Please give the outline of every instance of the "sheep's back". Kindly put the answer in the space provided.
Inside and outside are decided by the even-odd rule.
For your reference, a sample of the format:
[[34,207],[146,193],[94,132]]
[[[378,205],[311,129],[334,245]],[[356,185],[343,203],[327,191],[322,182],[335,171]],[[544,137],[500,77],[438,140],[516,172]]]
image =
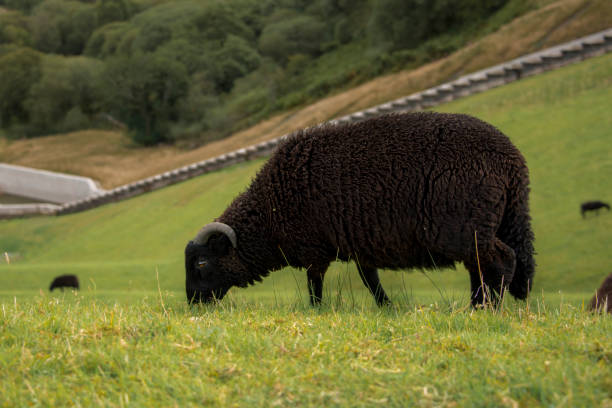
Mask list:
[[463,256],[473,241],[474,230],[482,231],[482,240],[490,239],[499,225],[504,209],[509,180],[518,168],[524,167],[524,160],[508,138],[491,125],[466,115],[416,113],[386,116],[350,125],[324,126],[302,131],[282,144],[259,176],[268,187],[273,222],[277,223],[286,247],[295,246],[296,252],[308,245],[336,250],[340,258],[359,255],[363,262],[388,267],[427,266],[432,262],[446,264]]

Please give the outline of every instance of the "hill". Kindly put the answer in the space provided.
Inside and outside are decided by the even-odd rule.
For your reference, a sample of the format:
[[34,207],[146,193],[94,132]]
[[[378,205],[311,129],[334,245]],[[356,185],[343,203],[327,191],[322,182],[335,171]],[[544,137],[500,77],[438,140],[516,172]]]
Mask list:
[[9,141],[0,137],[0,160],[5,162],[87,176],[99,180],[104,187],[111,188],[262,141],[270,139],[303,127],[311,125],[430,87],[463,74],[475,71],[500,62],[606,28],[612,17],[612,8],[607,1],[563,0],[551,3],[512,21],[493,33],[473,42],[464,48],[446,57],[413,70],[406,70],[387,75],[334,95],[302,108],[296,108],[263,121],[252,127],[235,133],[228,138],[190,149],[166,146],[143,148],[137,148],[126,135],[120,132],[91,130],[28,140]]
[[415,67],[451,52],[520,15],[548,4],[552,0],[473,0],[465,2],[402,0],[368,0],[338,1],[270,0],[264,3],[254,0],[199,1],[189,0],[32,0],[26,1],[0,0],[0,4],[10,11],[0,15],[0,125],[8,137],[35,137],[45,134],[85,129],[119,121],[127,128],[129,137],[137,143],[144,145],[182,141],[202,143],[224,137],[275,112],[283,111],[318,99],[341,87],[354,85],[399,67]]
[[[608,249],[609,235],[612,225],[612,214],[606,213],[581,219],[579,212],[579,203],[590,198],[610,201],[612,158],[608,141],[612,126],[609,110],[612,94],[612,55],[606,55],[441,106],[437,110],[470,113],[494,124],[510,137],[527,158],[532,180],[531,210],[536,237],[537,269],[535,293],[553,297],[560,291],[573,299],[584,300],[612,267],[612,258]],[[4,221],[0,221],[0,251],[19,255],[12,264],[0,266],[0,295],[5,296],[26,296],[45,288],[53,276],[69,272],[79,274],[83,283],[83,293],[131,301],[156,294],[159,274],[159,286],[180,298],[184,295],[183,247],[200,227],[221,213],[236,194],[243,190],[262,163],[258,161],[239,165],[129,200],[73,215]],[[385,271],[381,278],[392,296],[413,296],[419,301],[441,298],[436,288],[442,289],[442,296],[467,300],[468,274],[461,268],[456,271],[440,271],[425,275]],[[305,298],[305,274],[287,269],[273,274],[264,283],[245,290],[232,290],[235,296],[271,301],[279,298]],[[361,297],[364,291],[352,266],[336,264],[329,275],[327,290],[334,291],[348,287]]]

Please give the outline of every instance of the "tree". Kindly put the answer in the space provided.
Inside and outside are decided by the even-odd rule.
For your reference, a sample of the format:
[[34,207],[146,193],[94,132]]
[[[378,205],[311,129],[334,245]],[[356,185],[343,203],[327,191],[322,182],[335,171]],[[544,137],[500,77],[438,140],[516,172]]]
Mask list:
[[95,57],[104,58],[116,55],[121,44],[132,35],[128,35],[133,28],[128,22],[114,22],[105,25],[95,30],[87,41],[84,54],[91,57]]
[[16,12],[10,12],[0,13],[0,44],[14,44],[20,46],[29,46],[31,43],[31,35],[28,29],[27,22],[27,18],[19,12],[15,11]]
[[44,0],[4,0],[4,4],[7,8],[20,10],[27,13],[31,11],[34,7]]
[[30,89],[31,85],[37,82],[41,75],[41,55],[37,52],[29,48],[16,48],[0,56],[0,127],[7,128],[14,124],[24,123],[29,120],[29,114],[24,104]]
[[123,21],[129,19],[132,11],[132,8],[130,4],[124,0],[99,0],[96,5],[96,10],[97,26],[102,26],[109,23],[117,21]]
[[295,17],[282,20],[268,25],[264,28],[259,40],[259,48],[263,54],[271,57],[276,61],[282,64],[286,63],[289,57],[295,54],[305,54],[313,56],[319,54],[321,50],[321,44],[327,40],[327,28],[325,23],[307,15],[299,15]]
[[504,5],[509,0],[467,0],[463,1],[449,0],[381,0],[374,3],[370,25],[370,36],[375,43],[384,45],[393,50],[412,48],[433,37],[456,29],[469,24],[475,24]]
[[229,92],[232,88],[235,80],[246,75],[256,69],[260,63],[260,57],[256,50],[250,47],[248,43],[243,39],[233,35],[229,35],[224,43],[223,47],[212,54],[211,63],[211,71],[218,90],[222,92]]
[[[37,133],[48,133],[58,131],[71,131],[82,125],[86,126],[89,122],[87,117],[92,115],[98,110],[97,103],[100,93],[96,81],[103,62],[85,57],[67,57],[54,55],[44,56],[41,65],[42,69],[40,78],[30,89],[25,104],[27,108],[30,120],[30,128]],[[65,118],[70,111],[73,123],[66,123]],[[79,120],[74,119],[79,116]]]
[[222,2],[211,2],[200,12],[194,18],[194,23],[200,34],[200,38],[207,42],[215,42],[213,41],[223,42],[229,34],[242,38],[248,41],[253,41],[255,37],[253,30],[240,19],[236,15],[237,10],[232,9],[229,5]]
[[116,57],[109,60],[102,75],[102,83],[105,95],[105,100],[104,104],[111,113],[127,124],[132,138],[139,144],[152,145],[168,140],[169,136],[169,125],[178,120],[178,108],[180,100],[187,95],[188,76],[185,67],[176,61],[165,58],[160,55],[148,53],[138,53],[129,57]]
[[75,1],[48,0],[37,6],[31,17],[31,25],[36,49],[46,53],[57,53],[67,55],[78,55],[82,53],[88,40],[96,26],[96,12],[93,5],[85,4]]

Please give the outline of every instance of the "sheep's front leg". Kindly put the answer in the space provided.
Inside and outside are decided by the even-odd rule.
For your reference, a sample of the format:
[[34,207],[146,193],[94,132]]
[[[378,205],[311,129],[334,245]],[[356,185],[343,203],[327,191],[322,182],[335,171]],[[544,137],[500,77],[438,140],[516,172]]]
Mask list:
[[310,298],[310,302],[312,306],[320,305],[322,299],[322,295],[324,276],[329,265],[311,265],[307,270],[308,283],[308,287]]

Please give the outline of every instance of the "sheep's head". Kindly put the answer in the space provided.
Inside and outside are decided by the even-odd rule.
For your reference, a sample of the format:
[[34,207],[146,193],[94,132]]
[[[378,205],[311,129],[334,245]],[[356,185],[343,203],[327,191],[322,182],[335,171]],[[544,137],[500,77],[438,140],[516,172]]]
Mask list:
[[229,289],[235,284],[231,270],[237,259],[235,248],[237,243],[236,235],[232,228],[225,224],[214,222],[203,227],[194,239],[187,244],[185,251],[186,283],[187,298],[190,303],[209,302],[222,299]]

